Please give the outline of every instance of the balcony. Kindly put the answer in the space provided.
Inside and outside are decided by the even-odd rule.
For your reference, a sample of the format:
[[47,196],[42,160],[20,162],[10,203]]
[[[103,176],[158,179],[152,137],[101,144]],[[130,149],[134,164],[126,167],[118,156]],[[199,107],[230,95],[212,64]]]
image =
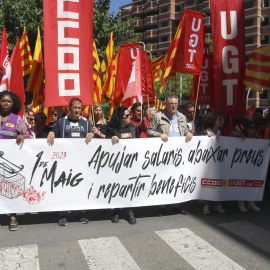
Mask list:
[[151,29],[147,30],[144,34],[144,39],[147,39],[156,38],[157,34],[157,29]]
[[203,24],[207,26],[211,25],[211,18],[209,17],[204,17],[203,20]]
[[142,19],[138,20],[137,20],[134,25],[134,28],[137,28],[135,29],[140,28],[144,26],[144,23]]
[[150,16],[145,19],[144,22],[146,25],[157,24],[158,23],[157,19],[157,15],[153,15],[155,16]]
[[190,9],[194,7],[195,7],[195,0],[189,0],[185,3],[184,8],[185,9]]

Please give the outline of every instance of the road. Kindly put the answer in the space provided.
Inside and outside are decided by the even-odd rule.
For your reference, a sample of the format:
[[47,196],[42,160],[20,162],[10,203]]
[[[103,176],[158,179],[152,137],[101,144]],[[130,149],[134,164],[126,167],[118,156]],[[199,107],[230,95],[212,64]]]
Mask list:
[[[148,207],[136,209],[137,225],[130,225],[124,218],[117,225],[110,222],[112,210],[97,210],[87,211],[86,215],[90,220],[89,224],[83,225],[77,222],[69,222],[67,227],[61,227],[57,225],[58,215],[51,213],[27,214],[18,216],[19,224],[19,230],[13,233],[8,230],[8,217],[3,215],[0,230],[0,256],[1,260],[0,269],[39,269],[43,270],[62,269],[93,269],[97,270],[106,269],[140,269],[144,270],[177,269],[270,269],[270,201],[258,202],[261,212],[256,213],[252,212],[242,213],[238,211],[236,202],[226,202],[222,205],[228,211],[224,214],[214,213],[208,216],[202,215],[202,206],[195,201],[184,203],[185,209],[190,210],[190,214],[186,216],[172,213],[171,208],[167,208],[164,216],[156,217],[157,207]],[[126,211],[122,211],[125,219]]]

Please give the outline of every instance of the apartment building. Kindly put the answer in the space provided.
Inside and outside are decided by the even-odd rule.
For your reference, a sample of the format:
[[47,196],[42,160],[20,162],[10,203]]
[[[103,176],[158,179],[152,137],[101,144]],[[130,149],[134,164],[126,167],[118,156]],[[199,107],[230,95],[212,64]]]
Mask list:
[[[173,38],[181,18],[184,10],[187,9],[204,13],[204,24],[207,28],[206,33],[206,37],[211,38],[211,25],[210,2],[209,0],[133,0],[130,4],[120,7],[122,20],[126,20],[131,17],[138,17],[138,19],[134,26],[135,33],[142,33],[142,42],[151,44],[151,52],[154,58],[165,54]],[[247,62],[253,50],[258,47],[264,45],[270,45],[270,0],[244,0],[245,12],[245,27],[246,49],[246,62]],[[249,103],[253,105],[255,100],[257,106],[261,106],[264,107],[269,106],[270,92],[266,90],[260,95],[253,91],[249,91]]]

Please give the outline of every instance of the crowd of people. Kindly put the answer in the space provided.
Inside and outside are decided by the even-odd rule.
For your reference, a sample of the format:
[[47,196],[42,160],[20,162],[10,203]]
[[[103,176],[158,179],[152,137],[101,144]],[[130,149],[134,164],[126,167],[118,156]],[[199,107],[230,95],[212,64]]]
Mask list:
[[[0,117],[1,121],[0,134],[0,139],[15,139],[18,145],[25,139],[30,139],[47,138],[48,145],[54,145],[54,138],[85,138],[87,144],[94,138],[101,139],[110,139],[117,143],[121,139],[145,138],[160,137],[162,141],[167,142],[170,137],[176,137],[185,136],[185,141],[190,142],[193,136],[229,136],[247,138],[270,139],[269,134],[269,118],[264,117],[261,109],[257,108],[254,113],[253,120],[249,120],[245,115],[237,115],[226,118],[221,117],[218,113],[213,112],[209,112],[203,117],[196,111],[194,104],[186,104],[184,107],[179,105],[177,96],[173,95],[167,96],[164,110],[157,111],[153,108],[149,108],[145,110],[140,102],[134,103],[130,108],[120,107],[115,110],[112,115],[110,121],[106,120],[102,105],[98,103],[94,104],[91,112],[88,117],[82,117],[83,108],[81,99],[75,98],[71,98],[69,105],[69,112],[67,116],[60,108],[54,109],[51,114],[51,122],[46,126],[47,117],[44,112],[35,113],[29,108],[26,109],[23,118],[18,115],[22,106],[20,100],[16,94],[6,91],[0,92]],[[248,202],[246,207],[245,202],[239,200],[238,207],[241,212],[246,212],[247,208],[254,211],[260,211],[260,208],[253,202]],[[89,221],[84,215],[83,211],[80,210],[72,212],[72,219],[77,220],[86,225]],[[61,211],[59,214],[59,226],[66,226],[69,218],[69,211]],[[9,230],[14,231],[18,229],[18,223],[16,214],[10,214]],[[127,210],[127,221],[131,224],[136,224],[136,219],[133,208]],[[222,207],[221,202],[213,202],[213,211],[221,213],[225,213],[225,209]],[[111,219],[112,223],[118,223],[120,216],[120,209],[114,209],[113,215]],[[210,207],[208,201],[202,201],[203,209],[203,214],[210,214]],[[270,197],[269,168],[265,190],[265,196]],[[183,209],[178,204],[172,209],[182,214],[188,214],[188,211]],[[162,215],[164,211],[164,206],[160,206],[158,215]]]

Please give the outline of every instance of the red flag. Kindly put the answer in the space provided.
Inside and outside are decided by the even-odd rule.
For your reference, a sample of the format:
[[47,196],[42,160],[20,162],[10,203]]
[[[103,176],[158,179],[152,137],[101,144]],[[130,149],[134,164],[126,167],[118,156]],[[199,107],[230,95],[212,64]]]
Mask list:
[[93,92],[93,66],[88,64],[93,62],[93,0],[87,1],[43,1],[44,21],[44,58],[46,79],[45,98],[45,107],[58,106],[63,106],[68,105],[71,98],[76,97],[81,99],[84,105],[94,105]]
[[142,75],[141,68],[142,64],[141,57],[141,53],[138,49],[136,58],[133,63],[129,81],[124,95],[122,104],[127,107],[131,106],[134,102],[142,102]]
[[229,115],[245,113],[245,94],[246,92],[243,80],[245,73],[245,22],[244,1],[242,0],[235,1],[219,0],[210,0],[211,8],[212,33],[213,41],[214,78],[215,100],[214,103],[215,111],[220,113],[223,115]]
[[[1,44],[0,57],[0,82],[1,82],[9,63],[8,60],[8,46],[7,39],[6,35],[5,26],[3,27],[2,36]],[[5,86],[5,88],[1,87],[1,91],[6,90],[7,90],[8,87]]]
[[175,72],[191,74],[200,74],[203,57],[203,53],[204,37],[205,31],[203,25],[203,13],[195,12],[196,11],[185,10],[183,14],[175,35],[165,55],[159,58],[153,62],[154,76],[154,81],[161,80],[161,84],[160,93],[161,93],[165,86],[166,82],[172,71]]
[[10,74],[10,87],[8,90],[18,95],[21,101],[22,105],[21,111],[20,111],[19,115],[23,117],[24,112],[24,108],[25,96],[24,87],[23,74],[23,70],[21,62],[21,54],[19,38],[17,38],[17,42],[12,53],[10,60],[10,64],[8,68],[9,70],[8,74]]
[[140,44],[138,43],[132,43],[134,44],[130,44],[120,45],[117,56],[117,71],[116,78],[115,93],[114,97],[118,100],[122,97],[124,96],[130,77],[132,69],[132,65],[134,64],[136,59],[137,53],[141,51]]
[[[213,103],[214,101],[214,97],[213,78],[214,74],[213,65],[213,54],[210,50],[210,46],[207,44],[205,44],[204,53],[203,63],[202,67],[199,90],[197,104],[207,104],[211,106],[211,107],[215,105]],[[190,103],[195,104],[196,102],[197,92],[199,80],[199,75],[194,75],[192,88],[190,96]]]

